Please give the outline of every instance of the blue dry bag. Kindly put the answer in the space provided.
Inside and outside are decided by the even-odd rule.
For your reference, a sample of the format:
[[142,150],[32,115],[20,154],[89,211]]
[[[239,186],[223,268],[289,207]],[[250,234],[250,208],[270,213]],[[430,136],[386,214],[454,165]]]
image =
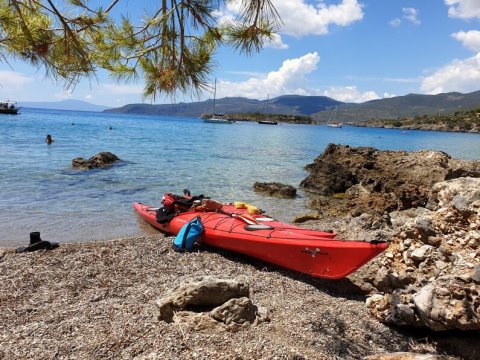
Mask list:
[[183,225],[176,237],[173,241],[173,245],[176,250],[184,251],[185,250],[190,251],[193,247],[194,244],[198,238],[203,232],[204,228],[201,222],[200,217],[196,217],[187,223]]

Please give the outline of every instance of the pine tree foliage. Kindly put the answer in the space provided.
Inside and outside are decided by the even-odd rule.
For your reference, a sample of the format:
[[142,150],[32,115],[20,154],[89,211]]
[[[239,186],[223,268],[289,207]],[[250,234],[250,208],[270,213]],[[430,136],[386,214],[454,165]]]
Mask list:
[[[89,0],[47,1],[33,0],[0,0],[0,62],[7,62],[11,58],[24,61],[45,71],[47,75],[56,81],[63,81],[67,89],[83,78],[94,78],[99,69],[106,69],[116,81],[125,81],[143,79],[145,84],[144,93],[145,98],[152,100],[161,95],[174,95],[179,92],[186,93],[197,93],[207,87],[207,79],[214,69],[213,55],[219,46],[226,45],[248,56],[260,51],[266,39],[271,39],[281,21],[270,0],[160,0],[148,6],[153,12],[145,12],[141,19],[131,19],[125,14],[118,14],[131,6],[139,6],[135,0],[115,0],[105,1],[105,7],[91,8]],[[215,15],[219,8],[235,4],[242,9],[238,17],[229,22],[220,23]]]

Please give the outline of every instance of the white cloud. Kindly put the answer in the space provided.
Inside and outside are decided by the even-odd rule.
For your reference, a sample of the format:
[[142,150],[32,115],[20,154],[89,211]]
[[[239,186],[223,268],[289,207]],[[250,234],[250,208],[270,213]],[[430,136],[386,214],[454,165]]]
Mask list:
[[421,23],[418,19],[418,10],[414,8],[402,8],[403,14],[404,12],[403,18],[412,23],[416,25],[420,25]]
[[[421,23],[419,19],[418,21],[418,15],[419,13],[417,9],[413,8],[402,8],[403,15],[402,17],[403,19],[416,25],[420,25]],[[398,18],[396,18],[392,20],[388,23],[393,27],[399,27],[402,23],[402,19]]]
[[24,86],[34,82],[34,78],[29,77],[21,73],[10,71],[0,71],[0,89],[14,91],[22,90]]
[[462,31],[452,34],[452,38],[453,37],[461,42],[462,42],[463,46],[464,46],[469,49],[476,52],[480,51],[480,31],[472,30],[467,32]]
[[[362,19],[364,15],[361,4],[356,0],[342,0],[338,4],[330,5],[326,5],[323,1],[319,1],[316,6],[309,4],[304,0],[291,0],[287,1],[281,0],[271,0],[283,23],[278,32],[296,37],[301,37],[309,35],[324,35],[329,33],[329,27],[333,25],[342,26],[347,26]],[[231,21],[238,15],[241,10],[240,2],[232,2],[227,4],[226,13],[221,14],[220,21]]]
[[272,39],[265,42],[264,47],[266,48],[283,49],[287,49],[288,47],[288,45],[284,43],[280,35],[278,34],[274,34]]
[[478,85],[480,82],[480,52],[473,57],[462,60],[455,60],[435,72],[429,76],[425,77],[422,81],[421,90],[429,94],[435,94],[454,91],[465,92],[470,92],[478,90]]
[[364,15],[361,4],[356,0],[344,0],[336,5],[327,5],[321,0],[316,7],[303,0],[291,0],[287,1],[279,0],[274,0],[273,2],[284,24],[280,32],[293,36],[298,37],[309,35],[323,35],[329,33],[329,26],[335,25],[340,26],[347,26],[362,19]]
[[278,70],[272,71],[265,76],[252,77],[242,82],[219,81],[217,84],[217,97],[234,96],[244,96],[248,98],[252,98],[261,99],[266,98],[269,93],[271,97],[288,94],[309,95],[307,75],[315,71],[320,58],[317,52],[309,53],[299,58],[285,60],[282,65]]
[[359,103],[372,100],[381,98],[373,91],[360,92],[355,86],[347,86],[343,87],[332,87],[322,92],[323,96],[327,96],[339,101]]
[[355,86],[335,87],[331,87],[323,91],[309,86],[308,76],[316,71],[320,57],[317,52],[310,53],[298,58],[285,60],[279,69],[270,72],[264,76],[254,76],[245,81],[240,82],[220,81],[217,82],[217,97],[225,97],[240,96],[255,99],[266,99],[268,95],[272,97],[291,94],[302,95],[319,95],[328,96],[340,101],[351,102],[361,102],[381,98],[373,91],[360,92]]
[[139,85],[114,84],[112,83],[103,83],[105,84],[101,84],[100,88],[102,92],[107,92],[113,95],[139,95],[143,94],[144,87]]
[[382,78],[382,81],[389,82],[398,83],[402,83],[406,84],[411,83],[417,83],[419,82],[419,78],[395,78],[385,77],[387,78]]
[[466,19],[473,18],[480,18],[480,0],[445,0],[445,3],[448,7],[448,13],[449,17]]
[[398,27],[400,26],[402,21],[400,20],[402,19],[396,18],[392,20],[388,23],[393,27]]

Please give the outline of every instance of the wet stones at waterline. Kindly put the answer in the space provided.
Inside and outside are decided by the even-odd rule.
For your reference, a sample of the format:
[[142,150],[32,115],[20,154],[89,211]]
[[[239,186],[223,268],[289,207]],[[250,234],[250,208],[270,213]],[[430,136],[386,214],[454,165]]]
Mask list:
[[253,186],[253,190],[257,192],[262,193],[266,195],[271,196],[282,198],[296,198],[296,190],[293,186],[289,185],[282,184],[277,182],[255,182]]

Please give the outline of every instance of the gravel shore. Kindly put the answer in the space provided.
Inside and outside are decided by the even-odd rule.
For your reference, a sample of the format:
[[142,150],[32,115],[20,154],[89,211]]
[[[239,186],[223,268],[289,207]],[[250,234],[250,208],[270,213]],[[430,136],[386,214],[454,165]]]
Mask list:
[[[114,359],[358,359],[368,355],[401,351],[429,352],[434,354],[438,352],[426,338],[418,340],[406,332],[381,324],[369,314],[365,305],[365,297],[354,283],[348,279],[337,281],[316,279],[235,254],[204,247],[192,253],[178,253],[171,249],[171,238],[159,234],[134,238],[62,245],[51,251],[16,254],[13,248],[0,248],[0,311],[2,318],[0,325],[0,358],[5,359]],[[155,317],[156,308],[155,301],[183,282],[206,275],[210,275],[231,279],[243,278],[250,286],[250,298],[254,304],[267,310],[269,321],[243,328],[238,331],[198,331],[181,322],[165,323]]]

